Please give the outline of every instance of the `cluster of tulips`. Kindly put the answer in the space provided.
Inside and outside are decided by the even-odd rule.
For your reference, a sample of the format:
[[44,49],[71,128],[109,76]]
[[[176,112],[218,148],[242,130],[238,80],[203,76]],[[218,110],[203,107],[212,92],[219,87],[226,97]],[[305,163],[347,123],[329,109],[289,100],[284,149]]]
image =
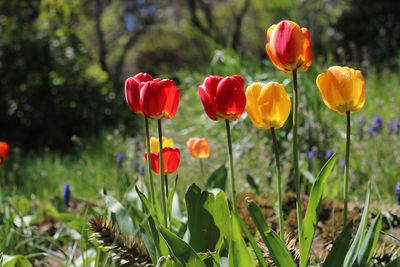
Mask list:
[[[236,75],[224,77],[212,75],[205,78],[202,85],[198,86],[198,94],[205,112],[211,120],[224,122],[226,127],[228,152],[229,156],[232,214],[236,216],[236,193],[230,122],[235,121],[246,111],[252,123],[259,129],[270,130],[273,141],[277,175],[278,215],[280,239],[284,240],[281,178],[278,146],[275,131],[284,125],[291,112],[293,113],[293,161],[295,184],[297,200],[297,215],[298,231],[301,247],[309,247],[303,251],[309,252],[312,240],[302,237],[302,230],[308,231],[305,235],[309,235],[308,227],[303,226],[303,221],[300,196],[300,181],[298,149],[298,122],[299,90],[297,80],[297,73],[306,71],[312,65],[312,51],[309,31],[293,22],[285,20],[268,28],[267,35],[266,51],[274,65],[280,70],[293,76],[293,90],[292,101],[283,84],[273,81],[266,84],[260,82],[252,83],[245,88],[245,82],[242,76]],[[147,160],[150,190],[149,196],[154,208],[157,209],[157,198],[152,170],[160,176],[160,187],[163,219],[162,226],[169,227],[172,220],[167,210],[169,193],[167,175],[173,173],[177,170],[180,160],[180,150],[173,147],[173,141],[162,137],[162,120],[172,119],[177,112],[180,98],[180,91],[172,80],[155,78],[145,73],[139,73],[125,81],[125,94],[128,105],[133,112],[144,115],[147,141],[147,152],[143,154]],[[344,220],[343,225],[347,225],[347,212],[349,169],[350,137],[350,114],[360,110],[365,104],[365,86],[363,76],[361,72],[348,67],[333,66],[317,77],[316,84],[322,96],[324,103],[331,109],[342,115],[346,115],[347,123],[347,135],[344,180]],[[192,156],[199,158],[207,158],[209,153],[209,145],[205,138],[193,138],[188,141],[187,145]],[[150,138],[149,127],[149,119],[158,121],[158,138]],[[308,260],[307,255],[300,258],[300,265],[305,266]],[[322,193],[317,184],[316,195],[321,197]],[[326,171],[322,170],[322,176],[326,176]],[[318,205],[307,209],[317,209]]]

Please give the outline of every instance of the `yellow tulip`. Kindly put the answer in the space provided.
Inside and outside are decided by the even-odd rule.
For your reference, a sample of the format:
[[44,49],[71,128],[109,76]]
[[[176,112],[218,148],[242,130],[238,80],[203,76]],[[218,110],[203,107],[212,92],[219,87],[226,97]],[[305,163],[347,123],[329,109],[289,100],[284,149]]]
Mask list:
[[[156,153],[160,152],[159,151],[159,139],[155,137],[151,137],[150,140],[150,151]],[[174,142],[172,138],[167,138],[163,136],[162,139],[163,144],[163,148],[168,147],[174,147]]]
[[341,114],[345,114],[347,111],[354,112],[359,111],[364,106],[366,97],[366,92],[364,79],[361,71],[346,67],[332,66],[325,73],[318,75],[316,82],[322,96],[324,103],[331,109]]
[[286,121],[290,113],[291,107],[291,101],[283,85],[276,82],[270,82],[266,84],[256,82],[247,87],[246,92],[247,103],[246,106],[246,110],[252,122],[257,128],[266,129],[275,128],[273,129],[281,128]]

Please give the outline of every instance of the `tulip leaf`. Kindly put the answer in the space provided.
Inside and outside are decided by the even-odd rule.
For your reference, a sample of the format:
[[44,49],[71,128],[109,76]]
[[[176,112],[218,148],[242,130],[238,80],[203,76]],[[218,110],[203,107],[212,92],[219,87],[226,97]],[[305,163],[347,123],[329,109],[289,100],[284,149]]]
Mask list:
[[368,219],[368,214],[370,199],[370,186],[368,186],[367,194],[365,202],[363,214],[360,223],[355,237],[346,255],[344,263],[344,266],[352,266],[355,261],[356,261],[358,253],[362,245],[364,238],[366,230]]
[[259,192],[259,188],[254,178],[251,174],[247,173],[246,175],[246,179],[248,183],[251,187],[252,188],[256,191],[257,195]]
[[325,184],[326,180],[332,171],[336,161],[336,154],[334,154],[326,163],[321,170],[316,179],[312,187],[308,204],[302,228],[300,239],[300,267],[305,267],[307,264],[311,247],[314,237],[319,217],[320,202],[321,202]]
[[353,223],[351,220],[345,227],[341,233],[335,240],[333,244],[332,248],[329,253],[323,264],[323,267],[333,267],[342,266],[346,255],[346,253],[350,245],[352,234]]
[[248,239],[251,246],[255,254],[259,264],[259,266],[263,267],[267,267],[267,266],[266,262],[258,245],[253,236],[248,229],[246,225],[240,217],[241,216],[235,215],[240,225],[242,230],[245,234]]
[[135,231],[134,225],[132,219],[129,215],[127,211],[120,202],[115,199],[109,195],[108,195],[103,192],[102,191],[102,196],[105,203],[106,204],[109,215],[113,222],[117,224],[120,230],[125,234],[130,235],[134,233]]
[[213,172],[210,176],[207,181],[207,188],[220,188],[221,190],[225,190],[226,186],[227,176],[228,178],[228,173],[226,168],[225,165],[221,165],[220,167]]
[[275,264],[279,267],[295,267],[297,266],[293,259],[293,258],[286,246],[280,238],[274,231],[270,229],[265,219],[265,218],[260,209],[254,202],[249,202],[247,206],[249,212],[261,236],[269,251],[271,256],[273,259]]
[[193,267],[206,267],[206,266],[190,245],[185,242],[175,234],[163,226],[159,225],[159,231],[166,242],[172,253],[174,257],[176,257],[184,266]]
[[200,252],[215,251],[217,243],[221,244],[223,240],[223,236],[229,236],[228,232],[221,230],[226,228],[226,225],[229,225],[229,210],[226,198],[222,190],[215,198],[214,194],[204,191],[202,193],[200,188],[194,184],[192,184],[187,191],[185,198],[188,214],[188,226],[190,234],[190,239],[189,243],[196,252]]
[[229,262],[229,267],[242,267],[244,266],[249,267],[256,266],[255,262],[254,262],[244,241],[242,236],[238,218],[233,214],[231,217],[231,234],[230,238],[228,258]]
[[365,237],[361,247],[358,254],[357,261],[353,266],[366,266],[372,258],[374,252],[378,242],[379,238],[380,231],[382,227],[382,218],[381,214],[378,214],[378,215],[373,221]]
[[0,259],[1,266],[6,267],[12,267],[16,266],[21,267],[32,267],[32,265],[26,257],[22,255],[15,255],[11,256],[7,255],[2,255],[2,257]]

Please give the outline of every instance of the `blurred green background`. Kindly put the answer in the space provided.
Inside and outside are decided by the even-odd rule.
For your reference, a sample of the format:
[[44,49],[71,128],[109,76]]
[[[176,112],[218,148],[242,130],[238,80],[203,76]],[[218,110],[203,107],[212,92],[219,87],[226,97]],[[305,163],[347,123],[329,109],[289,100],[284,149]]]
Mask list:
[[[119,151],[124,153],[124,172],[133,181],[138,175],[138,169],[143,163],[143,135],[142,118],[132,113],[126,105],[124,97],[124,79],[139,72],[147,72],[154,76],[174,79],[183,92],[177,117],[165,123],[165,136],[173,138],[182,152],[180,175],[184,181],[202,183],[195,160],[190,158],[185,148],[187,138],[198,135],[209,138],[212,148],[211,158],[206,162],[207,174],[227,161],[223,125],[211,121],[205,115],[197,95],[197,87],[208,74],[228,75],[242,74],[246,82],[275,80],[284,83],[291,93],[291,77],[276,70],[265,53],[266,28],[283,19],[291,19],[310,30],[313,50],[313,64],[307,72],[300,75],[301,97],[301,157],[303,169],[314,174],[325,161],[325,154],[330,147],[343,158],[345,118],[325,108],[315,84],[315,77],[331,65],[348,65],[362,70],[367,80],[367,103],[364,109],[353,116],[352,197],[363,196],[367,179],[375,179],[383,199],[393,203],[395,182],[400,180],[399,130],[400,108],[399,84],[400,2],[393,0],[382,1],[364,0],[230,0],[174,0],[168,1],[146,0],[17,0],[0,2],[0,139],[11,144],[11,155],[5,165],[3,183],[26,194],[36,194],[46,198],[55,193],[59,194],[65,181],[71,182],[73,190],[79,195],[92,196],[103,186],[119,188],[118,171],[115,156]],[[268,132],[256,130],[245,116],[232,126],[238,174],[245,190],[247,184],[245,178],[247,174],[253,175],[265,192],[275,184],[271,142]],[[291,122],[279,132],[283,167],[287,190],[291,190]],[[330,192],[332,197],[340,196],[341,171],[339,162]],[[317,151],[316,156],[310,160],[307,153],[312,150]],[[156,134],[155,125],[151,125],[152,134]]]

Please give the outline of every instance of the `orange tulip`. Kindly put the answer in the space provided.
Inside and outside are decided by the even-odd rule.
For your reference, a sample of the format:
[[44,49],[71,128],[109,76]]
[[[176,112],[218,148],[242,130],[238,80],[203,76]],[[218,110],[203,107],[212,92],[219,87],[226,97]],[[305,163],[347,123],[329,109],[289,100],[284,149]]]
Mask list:
[[9,155],[9,145],[5,142],[0,142],[0,167],[1,167],[3,163],[5,158],[7,158]]
[[293,71],[306,71],[311,66],[312,60],[312,52],[309,32],[307,28],[300,28],[300,26],[293,21],[285,20],[277,24],[270,27],[267,32],[267,39],[266,50],[272,62],[277,68],[286,73],[290,73]]
[[206,138],[202,138],[194,137],[188,140],[187,143],[186,143],[190,153],[194,158],[208,158],[210,153],[210,147],[208,142]]
[[[166,147],[162,149],[163,153],[163,162],[164,174],[172,173],[176,171],[179,165],[180,161],[180,150],[177,148]],[[158,174],[160,174],[160,166],[159,153],[157,153],[151,152],[151,166],[152,170]],[[144,153],[145,159],[147,160],[148,153]]]

